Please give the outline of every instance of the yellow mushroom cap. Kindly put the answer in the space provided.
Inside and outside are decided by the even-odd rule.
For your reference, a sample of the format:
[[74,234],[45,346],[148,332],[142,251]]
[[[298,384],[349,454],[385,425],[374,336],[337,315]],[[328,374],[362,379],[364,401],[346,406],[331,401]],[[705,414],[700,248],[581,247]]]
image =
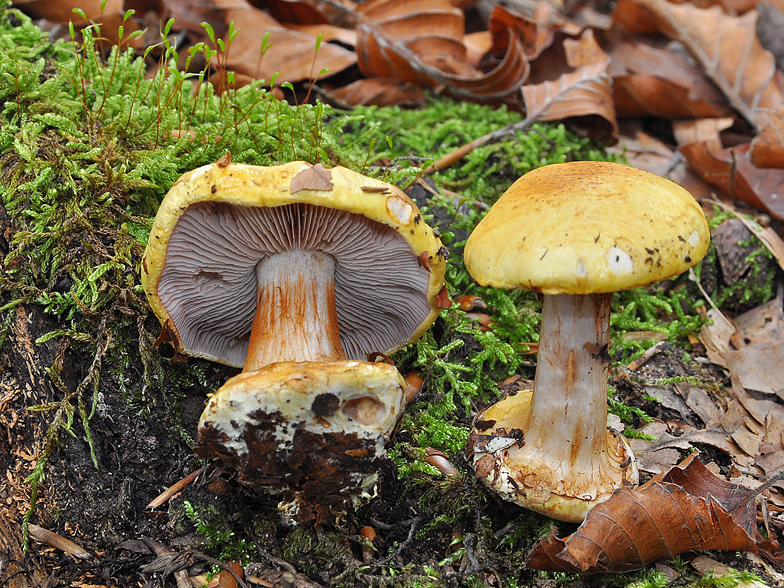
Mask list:
[[[256,263],[288,246],[316,249],[335,257],[335,290],[340,336],[348,359],[364,360],[369,352],[388,352],[419,337],[438,316],[437,298],[444,285],[445,262],[440,241],[423,221],[415,204],[397,187],[338,166],[329,170],[303,162],[268,167],[234,164],[210,164],[184,174],[166,195],[155,218],[142,264],[142,283],[153,310],[164,326],[164,333],[180,352],[235,366],[243,366],[256,303]],[[356,221],[357,231],[342,222]]]
[[654,283],[681,273],[699,261],[706,253],[710,238],[709,226],[704,213],[689,192],[673,182],[651,173],[624,165],[606,162],[571,162],[541,167],[522,176],[505,192],[471,234],[465,246],[464,259],[468,271],[479,284],[502,288],[524,288],[548,294],[585,294],[614,292]]

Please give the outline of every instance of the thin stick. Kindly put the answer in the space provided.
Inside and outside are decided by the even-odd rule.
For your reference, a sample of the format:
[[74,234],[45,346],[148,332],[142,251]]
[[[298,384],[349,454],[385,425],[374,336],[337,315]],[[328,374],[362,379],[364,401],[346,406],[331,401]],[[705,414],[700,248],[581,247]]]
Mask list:
[[517,130],[522,130],[528,128],[533,121],[527,118],[516,123],[511,123],[497,130],[476,139],[464,145],[442,157],[433,163],[425,172],[431,174],[436,171],[444,169],[450,166],[464,157],[473,150],[488,143],[498,141],[507,135]]
[[211,557],[195,549],[191,549],[190,552],[197,558],[217,566],[230,573],[241,588],[249,588],[247,584],[243,580],[230,566],[221,561]]
[[[668,341],[664,340],[657,343],[645,351],[641,356],[627,364],[625,368],[631,371],[635,371],[650,360],[664,345]],[[618,373],[612,378],[611,382],[614,383],[618,382],[623,377],[623,373]]]
[[188,475],[168,488],[148,504],[146,508],[152,510],[164,504],[172,497],[183,490],[188,485],[192,483],[200,475],[205,472],[205,466]]

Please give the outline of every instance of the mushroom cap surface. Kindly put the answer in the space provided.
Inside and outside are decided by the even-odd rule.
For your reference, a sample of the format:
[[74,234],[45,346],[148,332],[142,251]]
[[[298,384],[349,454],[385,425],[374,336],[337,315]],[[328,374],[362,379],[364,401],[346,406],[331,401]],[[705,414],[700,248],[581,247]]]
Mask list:
[[256,303],[256,263],[284,247],[314,248],[335,257],[335,293],[341,341],[348,359],[365,360],[368,353],[390,351],[421,336],[438,315],[437,296],[444,286],[445,261],[441,251],[442,243],[424,222],[415,204],[397,187],[338,166],[329,170],[303,162],[268,167],[234,164],[210,164],[184,174],[166,195],[155,218],[142,264],[142,283],[152,308],[164,327],[164,336],[182,353],[239,367],[244,364]]
[[522,176],[503,194],[471,234],[465,246],[464,259],[468,271],[479,284],[500,288],[524,288],[547,294],[577,294],[608,293],[651,284],[681,273],[699,261],[706,253],[710,238],[709,227],[705,214],[690,193],[673,182],[648,172],[616,163],[581,161],[544,166]]
[[277,362],[255,371],[244,372],[228,380],[210,400],[200,419],[198,454],[203,457],[214,456],[220,458],[219,467],[236,473],[241,484],[282,493],[281,508],[288,518],[299,522],[315,519],[319,522],[333,522],[354,507],[373,497],[381,460],[386,455],[385,444],[403,411],[405,382],[395,367],[389,364],[354,361],[328,362]]

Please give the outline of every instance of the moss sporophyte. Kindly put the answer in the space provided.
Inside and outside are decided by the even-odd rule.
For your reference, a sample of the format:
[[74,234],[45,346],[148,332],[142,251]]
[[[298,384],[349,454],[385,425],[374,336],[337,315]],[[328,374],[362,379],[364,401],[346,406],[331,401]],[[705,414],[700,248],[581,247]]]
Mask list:
[[[71,458],[57,450],[63,440],[83,446],[98,475],[117,467],[110,449],[95,440],[96,423],[108,419],[105,399],[120,397],[136,415],[142,432],[151,413],[164,420],[171,436],[163,441],[188,453],[196,438],[196,418],[185,407],[188,397],[207,398],[228,376],[208,361],[182,358],[152,346],[161,328],[147,305],[140,279],[142,257],[162,198],[183,173],[221,160],[228,152],[235,163],[269,167],[300,160],[330,169],[340,166],[404,187],[424,172],[418,164],[436,159],[463,144],[521,118],[517,113],[435,97],[421,110],[363,107],[345,113],[323,104],[293,106],[274,98],[264,80],[239,88],[226,86],[220,94],[207,82],[209,70],[189,74],[175,64],[210,57],[215,46],[196,45],[182,55],[163,33],[160,45],[139,56],[121,46],[102,53],[96,49],[101,27],[94,25],[68,43],[53,43],[21,12],[2,5],[0,15],[0,223],[5,223],[0,247],[0,344],[6,353],[17,326],[35,313],[42,317],[34,346],[51,386],[40,389],[27,407],[38,415],[43,432],[37,459],[28,476],[31,506],[24,521],[33,517],[39,490],[50,487],[49,464]],[[487,210],[515,179],[534,168],[564,161],[618,159],[560,125],[534,124],[529,132],[517,131],[506,140],[483,146],[458,163],[431,176],[437,186],[470,198],[481,204],[458,207],[461,197],[430,194],[421,204],[422,219],[441,228],[443,242],[452,253],[445,270],[450,295],[471,294],[485,300],[493,329],[484,332],[459,308],[442,309],[432,329],[390,357],[401,373],[416,369],[425,380],[421,392],[408,406],[389,450],[396,493],[378,500],[403,521],[386,532],[395,539],[381,549],[378,557],[405,553],[416,540],[444,546],[432,565],[391,559],[374,568],[356,566],[348,544],[369,511],[350,512],[342,529],[287,528],[269,516],[275,505],[253,506],[253,522],[234,527],[206,524],[208,511],[192,511],[190,519],[211,540],[220,541],[229,527],[236,556],[245,560],[247,543],[261,534],[255,525],[264,518],[266,533],[281,543],[274,555],[287,558],[312,575],[330,564],[344,571],[344,581],[396,585],[446,581],[444,559],[456,527],[464,534],[451,550],[492,566],[513,585],[531,585],[535,573],[521,569],[522,553],[548,521],[517,510],[507,528],[498,529],[499,507],[476,481],[462,455],[474,414],[498,398],[498,382],[516,374],[531,378],[534,372],[528,345],[538,343],[542,307],[536,294],[519,290],[503,291],[475,284],[461,261],[464,241]],[[683,345],[687,334],[701,325],[686,281],[666,290],[638,289],[616,296],[609,338],[618,349],[625,330],[661,330],[673,344]],[[423,462],[425,446],[443,451],[463,475],[449,480]],[[161,481],[138,479],[139,492],[157,493]],[[644,349],[624,346],[621,362]],[[154,71],[146,66],[154,54],[160,56]],[[466,586],[479,579],[479,572],[465,578]],[[205,547],[220,556],[218,544]],[[68,370],[78,360],[81,371]]]

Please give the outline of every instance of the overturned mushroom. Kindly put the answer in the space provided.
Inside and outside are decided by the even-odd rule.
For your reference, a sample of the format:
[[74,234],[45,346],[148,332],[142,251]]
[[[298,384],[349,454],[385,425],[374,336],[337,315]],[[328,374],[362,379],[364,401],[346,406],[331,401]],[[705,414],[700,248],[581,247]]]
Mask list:
[[478,283],[495,287],[530,289],[544,294],[538,358],[534,389],[505,397],[478,416],[472,437],[474,466],[478,477],[504,498],[557,519],[580,522],[592,506],[607,499],[616,487],[637,484],[637,469],[631,451],[622,436],[606,428],[609,327],[612,292],[642,286],[682,273],[703,258],[709,242],[709,227],[704,214],[689,192],[660,176],[615,163],[575,162],[538,168],[516,181],[492,208],[465,243],[465,265]]
[[143,286],[167,337],[180,352],[244,368],[244,372],[226,382],[210,401],[200,421],[198,453],[215,455],[247,485],[273,487],[285,493],[281,507],[295,520],[336,518],[361,494],[371,494],[379,458],[402,409],[404,381],[392,366],[365,361],[370,353],[390,351],[419,337],[437,317],[445,267],[440,243],[408,197],[396,187],[342,168],[328,169],[299,162],[269,168],[234,164],[205,166],[183,176],[164,199],[153,226],[142,268]]

